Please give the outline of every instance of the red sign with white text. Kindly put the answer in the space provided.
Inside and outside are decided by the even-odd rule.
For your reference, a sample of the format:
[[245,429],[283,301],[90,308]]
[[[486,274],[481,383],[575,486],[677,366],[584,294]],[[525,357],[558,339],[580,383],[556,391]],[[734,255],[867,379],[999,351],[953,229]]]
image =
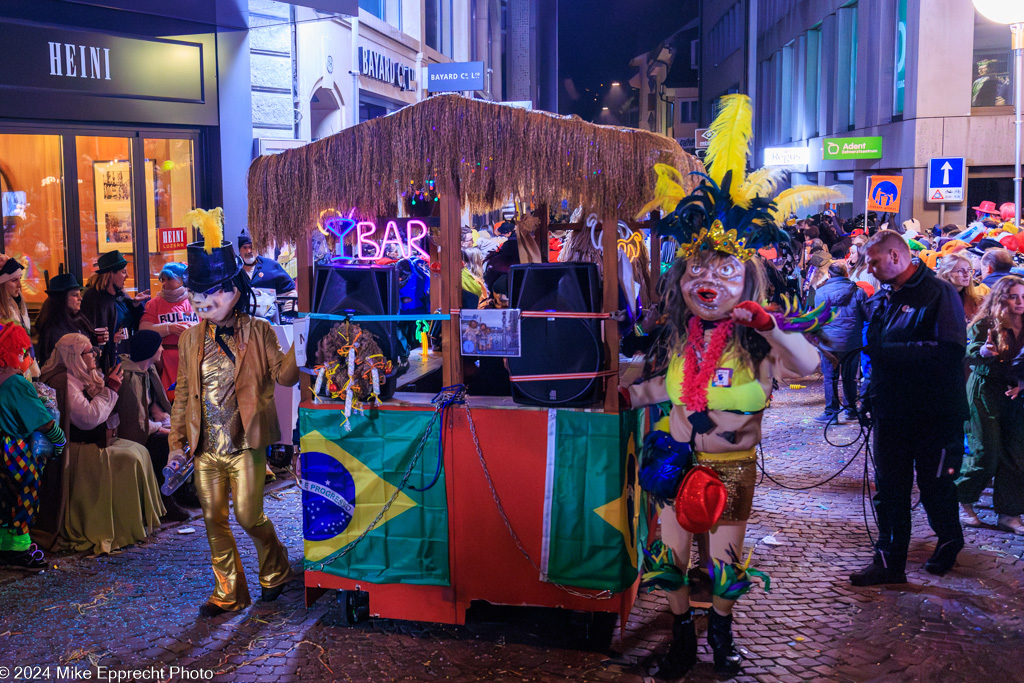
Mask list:
[[179,227],[173,227],[169,228],[160,228],[157,230],[158,240],[158,247],[161,252],[185,249],[187,245],[187,229]]

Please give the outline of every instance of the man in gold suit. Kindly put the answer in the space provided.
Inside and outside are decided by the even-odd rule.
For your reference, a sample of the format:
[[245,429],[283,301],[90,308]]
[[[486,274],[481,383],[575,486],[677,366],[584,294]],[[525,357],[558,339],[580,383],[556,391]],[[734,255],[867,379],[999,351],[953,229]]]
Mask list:
[[246,608],[252,603],[236,543],[229,527],[229,493],[234,499],[235,519],[252,539],[258,553],[262,601],[276,600],[291,575],[287,554],[263,508],[267,446],[280,440],[274,400],[274,382],[288,386],[299,381],[294,349],[284,354],[269,323],[248,314],[254,301],[246,276],[241,274],[231,244],[222,240],[222,212],[218,209],[207,212],[198,209],[185,217],[202,228],[206,241],[189,244],[186,283],[192,304],[201,321],[181,334],[179,341],[179,368],[169,436],[171,468],[184,466],[186,447],[194,454],[195,482],[204,515],[216,584],[213,594],[200,608],[200,616],[209,617]]

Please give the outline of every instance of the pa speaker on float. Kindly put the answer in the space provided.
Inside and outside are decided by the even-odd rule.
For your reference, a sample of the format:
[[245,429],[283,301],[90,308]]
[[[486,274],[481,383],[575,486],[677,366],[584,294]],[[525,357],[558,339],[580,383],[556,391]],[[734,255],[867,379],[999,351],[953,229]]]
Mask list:
[[[337,315],[396,315],[399,311],[397,274],[393,266],[361,265],[317,265],[314,272],[313,309],[314,313]],[[393,321],[357,321],[361,328],[373,334],[384,355],[397,367],[401,348],[397,334],[397,323]],[[308,368],[315,366],[317,348],[321,340],[339,322],[328,320],[312,320],[310,328],[306,355]],[[381,398],[386,400],[394,394],[397,374],[393,372],[381,388]]]
[[[524,382],[514,382],[517,376],[571,373],[596,373],[601,371],[604,353],[600,319],[545,317],[521,317],[521,357],[508,359],[508,366],[513,382],[513,399],[516,403],[552,407],[586,407],[598,402],[603,395],[601,378],[573,379],[554,379]],[[561,263],[513,265],[510,270],[510,305],[524,311],[597,312],[600,286],[596,263]]]

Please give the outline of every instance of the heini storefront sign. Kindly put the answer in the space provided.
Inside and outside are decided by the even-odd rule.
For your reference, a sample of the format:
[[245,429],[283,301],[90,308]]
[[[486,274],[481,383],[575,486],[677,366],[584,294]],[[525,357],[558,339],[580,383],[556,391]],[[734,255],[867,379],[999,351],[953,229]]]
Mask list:
[[371,49],[359,47],[359,56],[360,73],[368,77],[397,87],[403,91],[413,90],[415,79],[413,68],[399,63],[383,54]]
[[764,165],[775,167],[798,166],[804,166],[808,164],[810,160],[810,155],[809,148],[805,147],[772,147],[764,149]]
[[842,138],[827,138],[823,140],[823,156],[824,160],[882,159],[882,136],[872,137]]

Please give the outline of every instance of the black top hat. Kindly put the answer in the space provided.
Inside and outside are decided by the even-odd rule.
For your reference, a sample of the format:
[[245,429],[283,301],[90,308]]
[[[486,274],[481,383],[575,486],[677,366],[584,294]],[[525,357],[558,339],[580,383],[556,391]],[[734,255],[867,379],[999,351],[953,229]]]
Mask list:
[[62,273],[50,279],[46,292],[49,294],[61,293],[83,288],[73,273]]
[[243,246],[247,244],[253,244],[250,236],[244,233],[243,233],[238,236],[237,241],[239,247]]
[[129,264],[119,250],[114,250],[100,256],[97,262],[97,274],[118,271]]
[[203,292],[228,282],[237,275],[241,267],[237,262],[232,244],[223,240],[220,247],[214,248],[212,253],[206,253],[203,241],[191,243],[187,247],[188,269],[185,275],[185,284],[188,289],[194,292]]

